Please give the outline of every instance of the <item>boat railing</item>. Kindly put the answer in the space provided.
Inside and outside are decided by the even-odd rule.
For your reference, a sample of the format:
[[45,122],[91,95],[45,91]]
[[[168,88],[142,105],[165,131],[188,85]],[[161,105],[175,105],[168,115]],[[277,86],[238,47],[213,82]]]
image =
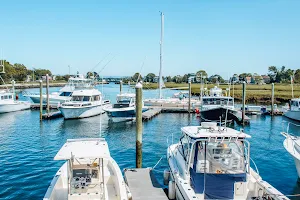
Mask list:
[[[292,142],[292,144],[291,145],[299,147],[300,150],[300,145],[295,141],[300,138],[299,137],[299,136],[293,134],[289,132],[290,130],[290,125],[297,127],[300,127],[300,125],[298,124],[296,124],[292,122],[283,121],[283,127],[284,125],[284,123],[287,122],[287,125],[286,132],[282,131],[284,132],[281,132],[282,135],[288,139],[286,144],[287,144],[288,147],[289,145],[289,140],[293,141]],[[293,148],[294,154],[295,152],[295,148]],[[284,129],[284,127],[282,128]]]
[[250,160],[253,164],[255,168],[256,173],[259,175],[259,171],[256,164],[252,158],[250,156]]
[[[32,92],[24,91],[22,92],[22,96],[29,96],[36,95],[40,95],[40,93],[36,92],[37,93]],[[42,95],[46,95],[45,91],[44,93],[43,91]]]

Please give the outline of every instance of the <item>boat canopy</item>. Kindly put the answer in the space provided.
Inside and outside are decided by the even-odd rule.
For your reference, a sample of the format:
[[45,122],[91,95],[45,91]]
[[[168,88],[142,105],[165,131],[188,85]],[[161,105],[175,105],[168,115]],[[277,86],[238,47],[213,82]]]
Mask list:
[[73,96],[88,96],[101,95],[101,92],[99,90],[95,89],[86,89],[84,90],[75,90],[72,95]]
[[241,131],[238,131],[231,128],[226,127],[218,127],[216,122],[203,122],[202,121],[201,126],[190,126],[182,127],[181,129],[183,133],[192,138],[194,139],[215,138],[225,138],[223,137],[230,138],[251,138],[251,136]]
[[106,158],[110,157],[110,155],[107,143],[104,138],[90,138],[88,139],[69,139],[62,147],[59,151],[54,158],[54,160],[66,160],[84,158],[94,159],[99,158]]

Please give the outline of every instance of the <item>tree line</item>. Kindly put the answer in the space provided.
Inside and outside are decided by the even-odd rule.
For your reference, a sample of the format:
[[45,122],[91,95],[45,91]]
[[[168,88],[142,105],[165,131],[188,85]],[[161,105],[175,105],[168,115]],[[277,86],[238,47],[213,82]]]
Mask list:
[[[221,75],[215,74],[209,76],[205,70],[200,70],[195,73],[191,73],[182,75],[172,76],[163,76],[164,82],[187,83],[191,78],[193,82],[201,82],[201,76],[205,82],[215,83],[219,82],[220,83],[224,83],[230,81],[234,82],[238,82],[247,81],[247,77],[250,77],[253,83],[259,83],[265,79],[269,79],[268,83],[290,83],[291,79],[295,83],[300,83],[300,69],[294,70],[284,67],[286,66],[279,67],[273,66],[269,66],[267,74],[261,75],[257,73],[248,73],[234,74],[228,79],[224,79]],[[155,83],[159,81],[157,76],[153,73],[149,73],[145,76],[139,73],[135,73],[132,77],[127,78],[125,81],[132,81],[143,80],[144,82],[148,82]]]
[[[32,81],[33,75],[35,78],[35,80],[39,80],[41,77],[46,75],[47,74],[51,76],[52,74],[50,70],[46,69],[40,69],[42,68],[36,69],[29,69],[23,64],[18,63],[12,64],[5,60],[1,60],[0,63],[4,65],[4,70],[2,65],[0,72],[4,72],[6,73],[1,73],[1,77],[3,78],[4,82],[8,83],[14,80],[17,82],[27,81],[26,80],[28,75],[30,75]],[[4,84],[2,80],[0,84]]]

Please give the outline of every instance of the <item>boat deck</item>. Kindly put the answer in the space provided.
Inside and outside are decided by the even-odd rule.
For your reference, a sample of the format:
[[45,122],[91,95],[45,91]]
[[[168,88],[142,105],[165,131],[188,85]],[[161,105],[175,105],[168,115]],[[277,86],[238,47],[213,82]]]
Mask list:
[[168,200],[168,199],[162,188],[160,186],[152,173],[150,168],[142,168],[138,169],[125,169],[125,180],[127,183],[130,191],[132,195],[132,199],[135,200]]

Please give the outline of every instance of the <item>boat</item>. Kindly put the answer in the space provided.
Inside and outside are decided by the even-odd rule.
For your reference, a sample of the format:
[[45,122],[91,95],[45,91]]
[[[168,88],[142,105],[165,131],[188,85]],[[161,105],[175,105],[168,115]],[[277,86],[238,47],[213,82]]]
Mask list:
[[164,174],[164,182],[168,184],[168,198],[180,200],[228,199],[241,200],[260,199],[287,200],[288,198],[260,177],[256,166],[253,161],[256,171],[250,167],[250,143],[247,139],[252,138],[242,130],[238,131],[230,128],[218,126],[216,122],[202,122],[200,126],[187,126],[181,128],[182,134],[178,143],[172,144],[168,147],[167,154],[167,158],[169,166],[169,172],[167,169]]
[[107,143],[104,138],[91,138],[89,139],[68,139],[66,143],[61,148],[54,158],[54,160],[64,160],[66,161],[57,172],[51,182],[43,199],[45,200],[74,199],[90,200],[92,199],[115,200],[128,200],[130,195],[129,191],[125,183],[120,169],[115,160],[111,157]]
[[71,100],[64,103],[63,103],[57,107],[61,112],[64,118],[67,119],[85,118],[95,116],[101,114],[102,114],[106,111],[103,110],[104,107],[109,105],[111,101],[107,100],[102,100],[102,95],[100,91],[96,89],[92,88],[93,89],[87,89],[77,90],[73,91]]
[[[71,100],[72,96],[72,94],[75,90],[79,90],[85,88],[90,88],[94,87],[94,84],[92,79],[88,79],[83,76],[85,75],[79,74],[75,75],[77,76],[71,77],[70,77],[67,84],[57,92],[52,92],[54,93],[49,94],[49,103],[52,105],[57,105],[65,102]],[[23,91],[23,96],[29,97],[32,101],[34,103],[39,104],[40,102],[40,94],[34,93],[30,93],[25,91],[24,93]],[[43,94],[43,103],[46,104],[47,98],[46,94]]]
[[24,110],[29,109],[30,109],[30,102],[24,101],[19,101],[15,100],[15,96],[14,92],[8,91],[10,90],[4,90],[0,91],[0,113],[7,113],[11,112]]
[[[126,121],[130,121],[135,119],[136,112],[135,101],[136,101],[135,94],[133,93],[121,93],[123,94],[118,94],[116,99],[116,103],[110,106],[106,106],[104,109],[104,110],[107,114],[109,117],[111,121],[116,122]],[[147,107],[143,105],[142,113],[143,112],[149,109]]]
[[295,136],[288,133],[288,130],[287,132],[283,132],[281,133],[285,138],[283,145],[287,152],[293,157],[295,164],[298,176],[299,179],[300,177],[300,138],[299,136]]
[[234,113],[238,112],[234,109],[234,98],[233,98],[229,96],[224,96],[221,88],[214,86],[214,87],[210,89],[209,95],[205,95],[201,96],[202,102],[200,109],[201,116],[202,120],[207,121],[215,121],[220,122],[218,121],[224,122],[224,121],[228,122],[232,122],[235,118]]
[[300,98],[293,98],[295,99],[291,99],[290,104],[290,108],[286,110],[285,111],[283,115],[288,118],[292,119],[293,120],[300,121]]

